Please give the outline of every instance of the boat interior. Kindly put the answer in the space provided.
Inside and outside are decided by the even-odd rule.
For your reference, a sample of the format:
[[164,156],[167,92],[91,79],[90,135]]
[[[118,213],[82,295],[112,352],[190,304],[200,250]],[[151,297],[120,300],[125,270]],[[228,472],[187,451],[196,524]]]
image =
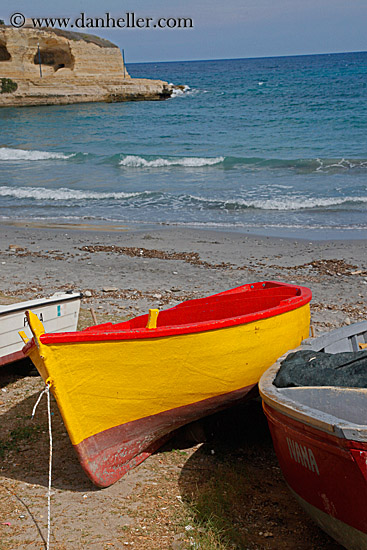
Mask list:
[[[157,320],[157,327],[184,325],[192,323],[198,323],[240,317],[261,311],[271,309],[286,303],[296,297],[301,295],[301,290],[295,286],[278,285],[267,281],[266,283],[255,283],[251,285],[246,285],[204,298],[185,301],[169,309],[160,311]],[[145,328],[148,322],[149,314],[145,314],[118,324],[107,323],[85,329],[85,331],[116,331]]]
[[330,415],[340,420],[360,425],[367,426],[367,388],[355,388],[333,387],[325,386],[323,387],[305,387],[283,388],[277,389],[278,395],[294,402],[297,407],[300,405],[306,406],[314,411],[312,416],[315,418],[319,417],[318,412]]
[[[276,397],[276,401],[282,402],[289,409],[297,410],[304,413],[303,407],[307,407],[307,413],[312,424],[314,420],[333,424],[339,421],[351,423],[367,428],[367,388],[340,387],[330,386],[317,386],[277,388],[272,383],[271,392]],[[363,350],[367,353],[367,320],[362,322],[340,328],[315,338],[311,338],[303,341],[300,349],[307,349],[329,353],[354,352]],[[335,419],[328,418],[324,415],[331,415]]]
[[302,342],[302,349],[310,349],[314,351],[322,351],[328,353],[355,352],[366,349],[367,339],[367,321],[362,321],[362,322],[331,331],[313,339],[309,339]]

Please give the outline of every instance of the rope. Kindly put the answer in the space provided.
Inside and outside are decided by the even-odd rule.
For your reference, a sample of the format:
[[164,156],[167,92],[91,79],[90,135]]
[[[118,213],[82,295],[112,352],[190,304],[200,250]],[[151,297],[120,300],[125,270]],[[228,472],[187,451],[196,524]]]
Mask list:
[[49,436],[49,464],[48,487],[48,526],[47,537],[46,550],[49,550],[50,546],[51,522],[51,495],[52,473],[52,455],[53,447],[52,434],[51,417],[50,394],[50,389],[51,383],[48,381],[46,381],[46,388],[41,392],[35,405],[32,412],[32,419],[33,419],[37,408],[43,395],[46,393],[47,397],[48,420]]

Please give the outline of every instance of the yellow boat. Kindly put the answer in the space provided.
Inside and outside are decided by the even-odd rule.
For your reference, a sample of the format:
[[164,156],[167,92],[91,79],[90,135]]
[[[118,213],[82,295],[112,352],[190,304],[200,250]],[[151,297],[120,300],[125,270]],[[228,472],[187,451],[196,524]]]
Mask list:
[[36,366],[45,382],[49,384],[57,402],[74,448],[85,471],[95,484],[102,487],[110,485],[156,450],[176,428],[238,402],[255,386],[264,371],[289,349],[296,348],[309,333],[311,291],[304,287],[274,282],[262,282],[246,285],[202,299],[187,301],[164,311],[150,310],[149,314],[137,317],[123,323],[98,325],[79,332],[45,334],[42,324],[34,313],[26,313],[34,337],[22,348]]

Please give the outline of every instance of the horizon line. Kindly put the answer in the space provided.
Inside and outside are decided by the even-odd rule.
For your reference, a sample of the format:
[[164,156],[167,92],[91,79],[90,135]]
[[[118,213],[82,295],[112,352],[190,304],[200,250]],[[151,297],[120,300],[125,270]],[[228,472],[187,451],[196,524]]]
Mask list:
[[272,59],[279,58],[300,57],[323,56],[331,55],[335,55],[367,53],[367,50],[350,50],[342,52],[329,52],[317,53],[295,54],[272,55],[262,56],[220,58],[194,59],[161,60],[159,61],[134,61],[126,62],[126,65],[131,64],[137,64],[160,63],[175,63],[198,62],[221,61],[250,60],[253,59]]

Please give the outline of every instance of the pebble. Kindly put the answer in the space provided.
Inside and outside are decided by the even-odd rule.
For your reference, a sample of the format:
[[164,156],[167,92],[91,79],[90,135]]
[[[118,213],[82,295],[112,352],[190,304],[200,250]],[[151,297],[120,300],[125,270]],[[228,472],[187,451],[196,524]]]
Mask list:
[[92,293],[88,290],[83,293],[85,297],[91,297],[92,295]]
[[112,292],[118,291],[118,288],[112,287],[105,287],[107,288],[102,288],[102,292],[107,292],[105,293]]
[[345,320],[345,324],[347,325],[351,325],[351,320],[348,316]]
[[183,550],[187,547],[183,541],[179,540],[174,540],[171,544],[171,549],[174,550]]
[[162,294],[154,294],[153,297],[157,299],[161,299],[162,298]]

